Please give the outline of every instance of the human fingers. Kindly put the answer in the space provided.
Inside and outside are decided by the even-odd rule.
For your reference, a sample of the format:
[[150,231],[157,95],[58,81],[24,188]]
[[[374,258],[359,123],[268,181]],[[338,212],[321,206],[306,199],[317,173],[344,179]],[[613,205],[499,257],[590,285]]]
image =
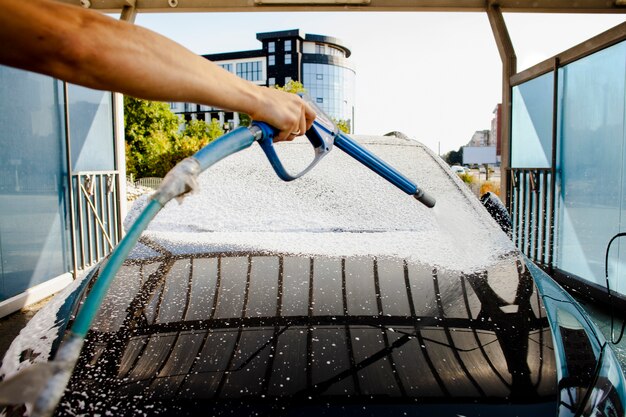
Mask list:
[[305,117],[304,101],[300,97],[290,94],[286,98],[285,104],[287,105],[289,117],[285,120],[286,124],[289,128],[280,131],[274,141],[290,141],[305,133],[307,128]]
[[312,127],[313,123],[317,116],[315,110],[307,103],[303,100],[304,105],[305,105],[304,109],[304,113],[306,128],[307,131]]
[[316,116],[314,110],[303,100],[300,97],[301,104],[300,115],[298,123],[297,128],[290,132],[286,140],[293,140],[295,137],[303,135],[310,129]]

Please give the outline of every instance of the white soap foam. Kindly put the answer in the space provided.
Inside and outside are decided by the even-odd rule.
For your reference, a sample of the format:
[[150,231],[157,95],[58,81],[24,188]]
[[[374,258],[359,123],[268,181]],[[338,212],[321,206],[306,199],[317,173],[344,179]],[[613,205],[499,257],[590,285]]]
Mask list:
[[[405,194],[341,151],[336,149],[305,177],[292,182],[284,182],[277,178],[261,150],[256,145],[218,163],[200,176],[200,191],[188,197],[180,205],[171,201],[149,226],[148,235],[175,253],[222,252],[236,251],[269,252],[310,255],[349,256],[371,255],[400,257],[454,270],[469,271],[483,268],[514,249],[513,245],[463,183],[431,152],[416,141],[385,137],[358,137],[359,141],[437,199],[436,208],[430,209]],[[296,159],[308,154],[308,142],[302,141],[279,145],[281,153],[288,159]],[[136,202],[127,220],[127,225],[132,222],[145,203],[143,199]]]

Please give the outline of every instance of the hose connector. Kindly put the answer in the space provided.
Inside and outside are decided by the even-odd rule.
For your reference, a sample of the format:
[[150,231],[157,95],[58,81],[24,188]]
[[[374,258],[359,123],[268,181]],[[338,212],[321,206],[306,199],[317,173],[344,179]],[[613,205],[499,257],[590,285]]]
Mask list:
[[196,158],[192,157],[187,157],[179,163],[167,173],[156,193],[152,195],[151,199],[155,200],[163,206],[173,198],[177,198],[179,204],[187,193],[195,191],[198,186],[197,178],[201,170],[200,164]]
[[432,208],[435,206],[436,202],[435,198],[431,197],[430,195],[426,193],[422,190],[418,188],[416,193],[412,196],[425,205],[430,208]]

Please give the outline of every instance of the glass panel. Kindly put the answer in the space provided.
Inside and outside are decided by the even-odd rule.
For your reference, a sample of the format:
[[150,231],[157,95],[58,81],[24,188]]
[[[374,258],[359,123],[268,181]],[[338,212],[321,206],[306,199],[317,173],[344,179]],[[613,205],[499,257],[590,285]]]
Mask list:
[[251,260],[250,278],[248,298],[248,302],[246,308],[246,317],[271,317],[275,315],[277,311],[278,289],[279,267],[279,261],[277,257],[253,257]]
[[59,82],[51,78],[5,67],[0,67],[0,120],[3,131],[0,140],[0,227],[1,278],[0,301],[16,295],[35,285],[68,271],[69,254],[64,213],[66,179],[63,120],[60,93],[62,88]]
[[348,315],[362,315],[375,316],[379,314],[377,303],[374,276],[374,268],[373,261],[368,258],[350,258],[345,261],[345,271],[347,310]]
[[309,280],[311,267],[311,263],[310,259],[302,257],[284,257],[283,276],[282,301],[282,316],[307,316],[309,309]]
[[[601,285],[604,281],[604,259],[606,246],[610,238],[620,230],[623,197],[624,137],[625,64],[626,44],[622,43],[566,66],[560,70],[559,76],[562,83],[560,94],[560,159],[561,181],[559,222],[557,267]],[[617,276],[617,269],[613,268],[610,275],[614,281]],[[618,247],[612,247],[612,253],[616,256]]]
[[313,315],[319,316],[332,315],[342,315],[344,312],[342,288],[341,263],[340,259],[327,259],[321,258],[315,260],[313,271],[313,285],[314,285],[312,302],[313,308]]
[[552,72],[512,88],[512,105],[513,111],[512,115],[511,136],[512,140],[511,165],[515,168],[549,168],[551,163],[552,147],[552,128],[553,84],[554,76]]
[[112,97],[110,92],[97,91],[69,84],[70,131],[72,158],[72,170],[79,171],[115,170],[113,132]]
[[315,98],[324,112],[336,120],[344,120],[351,124],[354,99],[354,72],[350,69],[334,65],[320,64],[311,64],[307,63],[303,65],[303,83],[310,96]]

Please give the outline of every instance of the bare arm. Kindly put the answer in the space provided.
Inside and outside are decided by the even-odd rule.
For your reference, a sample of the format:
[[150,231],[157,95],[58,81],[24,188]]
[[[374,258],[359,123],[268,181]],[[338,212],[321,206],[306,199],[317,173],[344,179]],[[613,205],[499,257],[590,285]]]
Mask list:
[[295,95],[255,85],[236,76],[163,36],[141,27],[113,19],[96,12],[47,0],[0,0],[0,63],[48,75],[90,88],[115,91],[136,97],[152,100],[200,103],[249,114],[253,119],[267,122],[280,130],[277,140],[292,138],[291,132],[304,131],[310,127],[315,117],[313,110]]

